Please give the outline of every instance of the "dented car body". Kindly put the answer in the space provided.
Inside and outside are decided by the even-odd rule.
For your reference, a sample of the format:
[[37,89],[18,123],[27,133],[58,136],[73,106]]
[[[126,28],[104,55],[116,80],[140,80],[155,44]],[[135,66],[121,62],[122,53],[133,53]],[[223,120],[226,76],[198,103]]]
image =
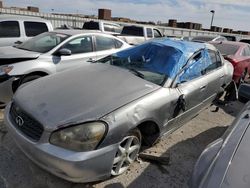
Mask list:
[[[102,59],[84,68],[73,69],[43,78],[24,86],[17,91],[11,103],[5,109],[5,122],[15,141],[27,156],[41,167],[60,177],[73,182],[89,182],[103,179],[113,175],[118,175],[124,172],[135,159],[143,142],[151,146],[159,137],[169,134],[199,113],[203,109],[208,106],[232,79],[233,69],[232,65],[223,59],[218,51],[211,45],[164,39],[160,39],[147,42],[134,48],[128,49]],[[218,58],[214,63],[209,55],[212,54]],[[37,127],[35,133],[30,126],[30,122]]]

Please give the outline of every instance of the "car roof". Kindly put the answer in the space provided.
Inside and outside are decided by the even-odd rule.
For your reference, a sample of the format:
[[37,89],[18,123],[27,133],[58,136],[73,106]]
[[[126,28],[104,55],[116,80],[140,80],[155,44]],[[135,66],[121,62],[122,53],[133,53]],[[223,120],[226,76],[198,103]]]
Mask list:
[[167,46],[171,46],[179,50],[184,54],[189,53],[189,54],[192,53],[192,54],[199,50],[207,48],[207,49],[216,50],[216,49],[213,45],[206,43],[202,43],[186,41],[177,40],[173,40],[166,38],[161,38],[159,39],[155,39],[150,41],[154,43],[159,43],[159,44]]
[[27,16],[13,15],[0,15],[0,20],[10,20],[25,21],[38,21],[49,22],[51,21],[38,17]]
[[95,33],[99,33],[100,35],[100,33],[104,34],[100,31],[96,30],[82,30],[78,29],[80,30],[74,29],[57,29],[53,31],[50,32],[52,32],[59,33],[73,36],[74,35],[83,34],[90,33],[88,34],[93,33],[91,34]]
[[233,45],[241,47],[248,46],[248,44],[243,42],[228,41],[209,41],[210,44],[224,44]]

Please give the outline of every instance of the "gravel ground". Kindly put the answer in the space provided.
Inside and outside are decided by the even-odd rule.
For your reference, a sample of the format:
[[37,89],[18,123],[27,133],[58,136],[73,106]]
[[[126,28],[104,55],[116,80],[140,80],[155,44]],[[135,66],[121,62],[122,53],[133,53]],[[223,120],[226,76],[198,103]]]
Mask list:
[[25,188],[29,187],[34,188],[52,188],[56,187],[65,188],[78,188],[93,187],[100,188],[104,187],[109,188],[109,187],[113,188],[134,187],[138,188],[143,187],[187,187],[195,162],[206,145],[215,140],[221,136],[243,106],[240,102],[235,102],[221,108],[216,112],[216,107],[212,106],[204,111],[192,120],[166,138],[162,138],[159,143],[151,148],[144,151],[144,154],[152,156],[161,157],[164,159],[169,160],[169,164],[162,164],[155,161],[146,162],[145,160],[140,160],[134,163],[126,173],[118,177],[101,182],[90,184],[76,184],[68,182],[56,177],[41,169],[31,162],[17,147],[6,130],[3,120],[3,112],[0,112],[0,188]]

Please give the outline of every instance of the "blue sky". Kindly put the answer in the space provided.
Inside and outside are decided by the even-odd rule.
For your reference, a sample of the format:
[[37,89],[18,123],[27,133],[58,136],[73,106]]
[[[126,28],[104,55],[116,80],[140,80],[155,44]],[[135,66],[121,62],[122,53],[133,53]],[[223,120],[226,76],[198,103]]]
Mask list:
[[23,7],[30,6],[36,6],[40,7],[40,10],[44,12],[50,12],[53,8],[55,12],[78,13],[96,15],[98,8],[108,8],[112,10],[112,16],[125,17],[142,21],[155,21],[168,22],[168,19],[174,18],[181,22],[193,21],[194,22],[202,23],[204,28],[208,28],[210,24],[211,18],[210,10],[215,10],[215,14],[214,25],[219,26],[232,28],[236,30],[250,30],[250,25],[249,21],[250,17],[250,0],[174,0],[122,0],[124,1],[116,0],[42,0],[4,0],[4,6],[19,6]]

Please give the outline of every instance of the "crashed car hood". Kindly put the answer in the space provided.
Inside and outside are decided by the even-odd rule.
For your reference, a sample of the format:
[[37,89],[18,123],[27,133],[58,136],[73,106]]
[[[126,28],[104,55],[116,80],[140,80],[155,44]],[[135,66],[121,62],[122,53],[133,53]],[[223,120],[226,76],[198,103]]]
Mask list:
[[7,47],[0,47],[0,65],[3,65],[15,63],[23,61],[35,59],[39,57],[40,53],[36,52],[29,51],[16,48],[16,47],[9,46]]
[[91,65],[63,72],[37,80],[20,88],[16,93],[14,100],[23,110],[41,123],[48,130],[53,130],[59,127],[92,120],[96,120],[126,104],[160,88],[161,87],[136,76],[127,70],[109,65],[96,63]]

